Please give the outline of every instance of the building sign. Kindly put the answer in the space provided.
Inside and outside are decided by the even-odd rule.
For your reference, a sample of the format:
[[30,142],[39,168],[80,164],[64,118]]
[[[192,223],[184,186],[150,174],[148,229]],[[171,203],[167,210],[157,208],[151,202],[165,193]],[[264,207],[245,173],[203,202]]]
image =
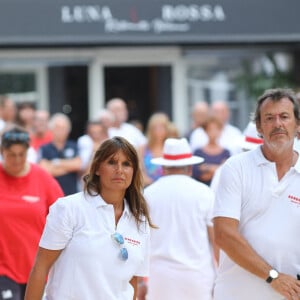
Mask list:
[[294,0],[285,1],[279,0],[255,0],[247,1],[225,0],[176,0],[138,0],[132,1],[126,0],[92,1],[76,0],[1,0],[0,9],[0,46],[27,45],[57,45],[92,44],[96,45],[107,44],[185,44],[239,42],[255,42],[300,41],[300,30],[297,13],[300,9],[300,0]]

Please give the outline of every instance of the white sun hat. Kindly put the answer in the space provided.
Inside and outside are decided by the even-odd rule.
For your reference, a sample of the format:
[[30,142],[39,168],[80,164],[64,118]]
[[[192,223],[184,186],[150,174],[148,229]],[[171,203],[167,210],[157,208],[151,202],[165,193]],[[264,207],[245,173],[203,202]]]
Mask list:
[[165,140],[163,150],[163,157],[155,158],[151,159],[151,163],[158,165],[167,166],[171,167],[174,166],[182,166],[198,164],[202,163],[205,160],[201,157],[197,156],[193,156],[190,146],[186,138],[177,139],[175,138],[169,138]]
[[244,136],[241,141],[241,143],[240,145],[243,150],[250,150],[254,149],[258,146],[263,144],[263,139],[259,137],[259,135],[257,131],[256,126],[254,122],[250,121],[245,129],[243,133],[244,135]]

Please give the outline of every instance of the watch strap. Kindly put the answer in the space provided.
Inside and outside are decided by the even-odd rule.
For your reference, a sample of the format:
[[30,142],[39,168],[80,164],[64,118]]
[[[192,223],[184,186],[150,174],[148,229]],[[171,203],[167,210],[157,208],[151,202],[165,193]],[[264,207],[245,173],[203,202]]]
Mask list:
[[268,276],[266,280],[267,283],[271,283],[273,280],[274,279],[270,276]]

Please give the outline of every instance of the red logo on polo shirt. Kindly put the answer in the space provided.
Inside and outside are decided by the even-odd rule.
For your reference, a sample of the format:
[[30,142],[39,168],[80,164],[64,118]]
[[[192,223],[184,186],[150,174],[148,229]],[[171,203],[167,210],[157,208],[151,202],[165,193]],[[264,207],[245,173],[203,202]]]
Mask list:
[[128,243],[132,245],[136,246],[140,244],[140,241],[135,240],[127,237],[125,237],[125,239],[127,242]]
[[289,195],[288,197],[292,203],[294,203],[298,205],[299,207],[300,203],[300,198],[292,195]]

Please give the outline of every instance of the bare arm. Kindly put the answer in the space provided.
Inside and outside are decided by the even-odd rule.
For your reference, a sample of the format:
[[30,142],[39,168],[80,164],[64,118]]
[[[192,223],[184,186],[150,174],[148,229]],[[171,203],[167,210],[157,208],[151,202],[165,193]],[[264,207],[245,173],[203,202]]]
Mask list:
[[74,158],[68,159],[62,159],[54,160],[54,162],[46,159],[42,159],[39,163],[39,165],[47,171],[53,176],[55,177],[64,175],[71,172],[77,172],[81,170],[81,160],[78,156]]
[[144,186],[146,186],[152,183],[153,181],[147,174],[144,162],[144,157],[146,145],[143,145],[139,147],[137,151],[140,162],[141,169],[144,182]]
[[135,276],[130,280],[130,284],[133,286],[134,290],[134,295],[133,300],[135,300],[137,297],[138,279],[138,278],[139,277]]
[[[234,261],[243,268],[264,280],[268,277],[270,269],[273,268],[259,255],[255,251],[251,246],[239,232],[238,227],[239,222],[235,219],[223,217],[216,217],[214,220],[214,228],[216,244]],[[298,299],[298,294],[300,294],[300,281],[286,274],[280,273],[278,278],[272,281],[271,286],[288,300]]]
[[24,300],[41,300],[43,295],[47,277],[50,269],[53,264],[59,256],[62,250],[48,250],[43,248],[39,248],[34,265],[31,271],[27,285],[26,292]]
[[210,181],[212,179],[215,172],[220,165],[216,164],[202,163],[202,164],[198,166],[198,167],[201,172],[198,179],[201,181]]

